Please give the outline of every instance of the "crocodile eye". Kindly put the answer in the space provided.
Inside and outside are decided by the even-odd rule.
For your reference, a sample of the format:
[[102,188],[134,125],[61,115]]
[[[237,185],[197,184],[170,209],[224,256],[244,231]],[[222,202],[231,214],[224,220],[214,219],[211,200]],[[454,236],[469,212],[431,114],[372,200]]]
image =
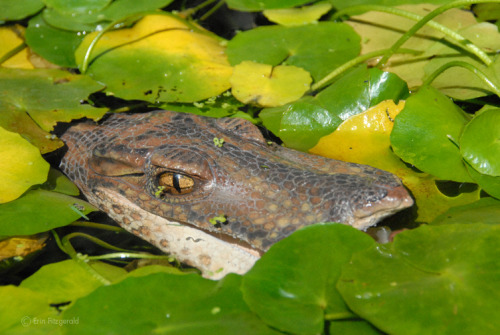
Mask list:
[[169,172],[164,172],[158,176],[158,190],[162,193],[167,193],[176,195],[185,194],[189,193],[193,191],[194,184],[194,180],[190,177],[179,173]]

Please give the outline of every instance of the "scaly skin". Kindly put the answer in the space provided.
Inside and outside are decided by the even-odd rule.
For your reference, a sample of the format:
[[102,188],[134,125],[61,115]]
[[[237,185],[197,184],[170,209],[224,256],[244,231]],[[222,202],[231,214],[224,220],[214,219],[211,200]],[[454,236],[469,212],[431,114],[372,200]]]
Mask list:
[[[248,243],[253,249],[263,252],[276,242],[303,226],[319,222],[342,222],[364,230],[382,218],[412,205],[413,201],[398,179],[390,173],[366,166],[328,159],[291,150],[266,142],[257,128],[249,122],[241,119],[216,119],[165,111],[157,111],[148,113],[131,115],[119,114],[112,115],[100,125],[83,123],[70,128],[62,138],[69,147],[60,167],[77,185],[92,203],[119,219],[123,227],[167,250],[166,241],[149,225],[141,221],[141,215],[123,209],[118,201],[102,195],[107,190],[114,192],[147,212],[212,233]],[[187,194],[167,194],[158,188],[161,176],[168,171],[191,177],[195,184]],[[221,146],[214,145],[214,138],[225,140]]]

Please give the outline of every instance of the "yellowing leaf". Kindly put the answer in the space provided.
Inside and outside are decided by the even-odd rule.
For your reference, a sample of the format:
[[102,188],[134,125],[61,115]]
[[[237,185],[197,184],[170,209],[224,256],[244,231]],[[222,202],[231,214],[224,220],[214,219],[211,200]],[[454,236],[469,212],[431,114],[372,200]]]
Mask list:
[[266,107],[271,107],[280,106],[298,99],[308,90],[312,80],[309,73],[303,69],[295,66],[290,66],[282,65],[274,67],[270,65],[257,63],[250,61],[245,61],[235,66],[233,74],[231,78],[232,94],[240,101],[244,103],[251,103]]
[[10,132],[0,127],[0,203],[8,202],[17,198],[33,185],[43,183],[47,178],[49,168],[49,164],[42,158],[38,149],[22,138],[19,134]]
[[436,185],[436,177],[425,173],[420,173],[408,167],[391,151],[390,136],[393,126],[393,121],[404,107],[404,102],[400,101],[398,105],[390,100],[381,103],[363,113],[353,116],[345,121],[332,133],[320,139],[317,145],[308,151],[312,153],[335,159],[373,166],[393,173],[400,177],[405,185],[412,193],[416,201],[418,213],[417,220],[421,222],[430,222],[437,216],[452,207],[471,203],[479,198],[479,192],[464,193],[454,197],[448,197],[441,193]]
[[45,241],[47,240],[48,234],[36,234],[38,235],[33,235],[18,237],[13,237],[0,241],[0,261],[6,259],[13,257],[25,257],[32,253],[42,249],[45,245]]
[[[14,25],[12,26],[6,26],[0,27],[0,41],[3,41],[0,45],[0,58],[4,57],[8,53],[14,49],[18,47],[24,43],[24,32],[25,28],[19,25]],[[26,47],[18,52],[1,64],[1,66],[5,67],[16,68],[33,69],[35,67],[28,61],[28,52]]]
[[332,7],[330,3],[326,1],[321,1],[310,6],[306,6],[298,8],[276,9],[264,10],[263,13],[270,21],[277,23],[284,26],[295,26],[308,24],[317,22],[319,18],[328,12]]
[[[206,99],[220,94],[230,88],[229,79],[233,68],[229,65],[221,40],[202,29],[189,24],[181,19],[171,15],[149,15],[140,20],[131,28],[108,32],[99,40],[92,52],[90,64],[87,73],[98,81],[105,84],[107,93],[126,99],[138,99],[153,102],[192,102]],[[96,36],[96,32],[87,36],[77,50],[75,55],[77,63],[81,66],[89,45]]]

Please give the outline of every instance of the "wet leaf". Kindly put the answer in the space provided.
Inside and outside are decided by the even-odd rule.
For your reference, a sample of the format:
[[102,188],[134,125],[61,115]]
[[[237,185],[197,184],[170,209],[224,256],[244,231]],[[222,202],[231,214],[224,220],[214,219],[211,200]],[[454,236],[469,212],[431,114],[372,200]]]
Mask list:
[[369,236],[349,226],[338,224],[319,224],[304,228],[272,246],[243,278],[242,290],[245,300],[252,310],[256,313],[268,324],[276,328],[287,332],[299,334],[318,334],[324,329],[324,314],[349,315],[350,312],[334,286],[340,275],[340,269],[342,265],[348,262],[354,252],[365,249],[375,243]]
[[[71,302],[92,292],[104,284],[96,276],[80,265],[72,259],[49,264],[44,266],[28,278],[22,281],[20,286],[45,295],[52,304],[56,303]],[[102,268],[111,268],[118,276],[123,278],[127,273],[124,269],[101,262],[93,262],[87,263],[99,273],[102,272]],[[108,273],[111,270],[107,269]]]
[[41,0],[18,0],[14,1],[8,0],[1,0],[0,3],[1,8],[0,15],[0,21],[8,21],[19,20],[27,17],[34,14],[40,10],[44,7],[44,2]]
[[321,79],[337,67],[358,55],[360,42],[359,37],[348,25],[342,23],[320,22],[321,23],[295,27],[269,26],[259,27],[236,35],[228,44],[227,54],[231,64],[236,65],[244,61],[250,61],[272,65],[293,65],[304,69],[309,72],[315,81]]
[[69,224],[82,217],[81,214],[87,214],[98,209],[84,201],[60,193],[41,190],[30,190],[21,197],[13,201],[6,203],[0,205],[0,236],[29,235],[50,230],[51,229]]
[[33,120],[45,131],[51,131],[57,122],[68,122],[72,120],[85,117],[97,120],[101,118],[108,108],[94,108],[85,101],[90,93],[100,90],[104,87],[87,76],[71,74],[63,70],[40,69],[29,70],[15,69],[0,69],[0,106],[12,110],[27,111]]
[[24,139],[17,133],[10,132],[0,127],[0,156],[3,158],[0,161],[0,203],[5,203],[16,199],[32,186],[38,184],[45,182],[49,169],[49,165],[41,156],[39,150]]
[[[190,25],[184,21],[171,15],[149,15],[138,22],[131,28],[108,32],[100,39],[92,53],[92,60],[87,73],[96,80],[106,84],[107,93],[126,99],[137,99],[152,102],[190,102],[203,100],[220,94],[230,88],[229,79],[232,72],[219,40],[205,31]],[[90,42],[95,38],[96,32],[86,36],[76,53],[77,64],[81,64]]]
[[80,0],[76,1],[56,0],[44,0],[48,8],[53,8],[60,12],[65,13],[72,13],[76,15],[82,13],[90,13],[102,10],[107,6],[108,6],[111,0]]
[[32,50],[49,61],[57,65],[64,67],[76,67],[74,52],[83,39],[83,34],[55,28],[47,24],[42,17],[41,13],[30,20],[26,32],[26,42]]
[[489,109],[474,117],[465,127],[460,139],[460,150],[463,157],[467,163],[479,173],[496,177],[500,176],[500,109]]
[[[72,330],[72,334],[88,334],[94,332],[96,323],[100,325],[99,331],[103,333],[114,333],[118,329],[121,334],[136,334],[157,333],[180,334],[279,334],[269,328],[254,314],[250,311],[243,301],[240,290],[241,277],[231,274],[218,282],[205,279],[195,275],[176,275],[160,273],[147,276],[139,277],[130,277],[115,285],[105,286],[99,288],[87,296],[76,301],[74,305],[63,313],[64,318],[80,317],[80,324]],[[154,308],[135,308],[138,306],[154,306]],[[130,317],[130,310],[134,310],[134,317]],[[100,312],[96,313],[97,308]]]
[[468,205],[454,207],[450,209],[445,213],[436,218],[431,224],[446,224],[469,223],[477,223],[500,224],[500,201],[492,198],[483,198]]
[[451,225],[425,226],[398,234],[392,243],[374,246],[355,254],[350,262],[344,266],[337,286],[346,302],[353,311],[383,331],[392,334],[495,334],[500,328],[500,320],[497,309],[491,307],[497,304],[500,294],[496,288],[500,280],[500,225],[474,224],[455,224]]
[[339,321],[334,321],[330,323],[329,332],[331,334],[354,335],[371,335],[384,334],[376,329],[369,323],[363,320],[341,320]]
[[369,70],[364,67],[359,67],[340,78],[314,97],[305,97],[300,100],[284,106],[270,109],[264,109],[259,115],[263,121],[264,125],[273,132],[276,136],[280,137],[287,146],[296,149],[305,151],[317,144],[320,138],[331,133],[345,120],[352,116],[363,112],[382,101],[387,99],[402,100],[409,94],[406,84],[394,75],[374,68]]
[[311,153],[335,159],[368,165],[394,173],[402,179],[403,183],[411,192],[416,201],[417,216],[416,221],[421,222],[430,222],[438,215],[444,212],[451,207],[470,203],[479,199],[479,189],[472,192],[462,192],[453,197],[447,196],[440,191],[436,184],[437,178],[431,175],[419,172],[408,167],[391,149],[390,136],[394,123],[404,106],[403,101],[396,105],[391,101],[385,101],[370,109],[365,112],[352,117],[343,122],[336,131],[320,139],[317,145],[310,150]]
[[52,191],[68,195],[77,196],[80,194],[79,190],[74,183],[70,181],[63,173],[58,170],[51,168],[49,171],[47,181],[40,187],[46,190]]
[[317,23],[320,18],[330,10],[332,6],[329,2],[325,1],[321,1],[311,5],[298,8],[280,9],[274,9],[264,10],[263,13],[266,18],[272,22],[274,22],[284,26],[294,26],[303,25],[311,23]]
[[310,2],[306,0],[227,0],[227,5],[231,8],[242,11],[259,11],[265,9],[288,8],[301,5]]
[[245,61],[235,66],[230,82],[232,87],[232,94],[240,101],[246,104],[254,104],[265,107],[270,107],[279,106],[298,99],[308,90],[311,80],[309,73],[301,68],[293,66],[273,66],[264,64],[260,64],[248,61]]
[[395,153],[405,161],[415,166],[422,171],[429,173],[443,180],[451,180],[459,182],[472,182],[465,167],[459,150],[456,144],[465,125],[469,121],[469,117],[447,97],[433,88],[425,87],[407,99],[405,107],[395,121],[393,130],[391,134],[391,143]]
[[[0,46],[0,58],[4,57],[7,53],[18,47],[20,45],[24,43],[24,34],[25,28],[20,25],[13,25],[11,26],[4,26],[0,27],[0,40],[3,42]],[[2,67],[17,68],[32,69],[34,65],[30,63],[28,59],[28,52],[26,48],[24,48],[1,64]]]

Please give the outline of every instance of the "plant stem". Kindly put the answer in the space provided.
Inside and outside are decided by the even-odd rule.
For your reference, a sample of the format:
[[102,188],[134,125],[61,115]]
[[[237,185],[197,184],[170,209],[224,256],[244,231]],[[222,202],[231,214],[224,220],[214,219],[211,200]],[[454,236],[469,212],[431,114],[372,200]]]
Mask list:
[[[384,50],[379,50],[368,53],[357,57],[345,63],[338,67],[333,71],[323,78],[311,86],[311,91],[315,91],[325,86],[332,80],[337,76],[349,69],[359,64],[364,62],[369,59],[380,56],[384,55],[389,49],[382,49]],[[421,52],[407,49],[402,49],[397,52],[400,53],[408,53],[417,54]]]
[[26,47],[26,43],[23,42],[23,43],[12,49],[3,55],[0,59],[0,64],[2,64],[9,59],[21,51]]
[[204,21],[205,20],[220,8],[225,2],[226,1],[222,0],[220,1],[208,11],[200,18],[200,21]]
[[453,61],[448,63],[447,63],[442,66],[431,74],[423,83],[420,87],[424,87],[428,85],[439,75],[446,70],[451,67],[456,67],[456,66],[465,68],[473,73],[487,85],[490,87],[493,93],[500,97],[500,89],[495,85],[493,81],[489,79],[487,75],[475,66],[469,63],[461,61]]
[[102,224],[93,222],[88,222],[76,221],[71,224],[71,226],[79,226],[83,227],[99,229],[112,231],[119,232],[126,232],[123,228],[110,225],[106,224]]
[[[418,22],[408,31],[391,47],[386,55],[380,62],[380,67],[383,67],[387,61],[398,48],[403,44],[422,27],[426,25],[441,32],[451,41],[458,46],[473,54],[487,65],[490,65],[492,62],[488,55],[478,47],[456,32],[438,23],[430,20],[434,17],[442,13],[444,11],[434,12],[442,9],[444,6],[438,8],[434,11],[424,17],[414,13],[397,8],[375,5],[366,5],[364,6],[356,6],[337,12],[331,19],[335,19],[345,15],[359,12],[374,11],[385,12],[407,18]],[[445,8],[444,10],[451,9],[449,8]],[[478,2],[481,0],[475,0]]]
[[[427,15],[419,21],[396,41],[389,50],[389,52],[379,61],[379,67],[383,67],[392,55],[411,37],[421,28],[435,17],[443,13],[449,9],[473,4],[491,2],[500,3],[500,0],[457,0],[439,7]],[[491,59],[476,46],[466,39],[456,40],[457,43],[466,43],[464,44],[459,44],[475,55],[484,62],[488,66],[492,63]]]

